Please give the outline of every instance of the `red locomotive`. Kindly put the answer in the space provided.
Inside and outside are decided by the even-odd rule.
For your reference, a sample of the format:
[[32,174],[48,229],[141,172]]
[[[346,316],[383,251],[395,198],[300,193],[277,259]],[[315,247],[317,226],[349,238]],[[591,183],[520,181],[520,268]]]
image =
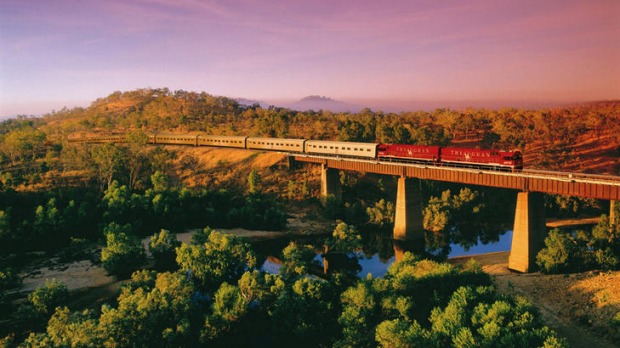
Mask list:
[[379,144],[377,156],[380,159],[401,160],[405,160],[421,162],[448,163],[477,166],[494,167],[500,169],[504,169],[519,170],[523,168],[523,159],[520,151],[508,151],[488,150],[469,148],[462,148],[398,144]]
[[411,145],[403,144],[379,144],[377,155],[378,158],[402,159],[412,160],[440,162],[440,153],[441,147],[437,146]]

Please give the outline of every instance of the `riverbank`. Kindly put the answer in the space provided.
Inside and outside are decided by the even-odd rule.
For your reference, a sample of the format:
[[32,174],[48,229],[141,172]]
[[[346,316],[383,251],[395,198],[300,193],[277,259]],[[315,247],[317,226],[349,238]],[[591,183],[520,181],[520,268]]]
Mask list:
[[500,252],[480,255],[457,257],[448,261],[454,264],[462,264],[471,258],[476,260],[481,264],[484,271],[491,275],[499,293],[515,296],[521,296],[527,299],[539,309],[546,324],[568,339],[571,347],[618,347],[616,342],[620,342],[620,328],[612,324],[612,319],[620,310],[620,271],[610,272],[593,271],[563,275],[548,275],[538,272],[522,274],[511,271],[507,269],[509,252]]

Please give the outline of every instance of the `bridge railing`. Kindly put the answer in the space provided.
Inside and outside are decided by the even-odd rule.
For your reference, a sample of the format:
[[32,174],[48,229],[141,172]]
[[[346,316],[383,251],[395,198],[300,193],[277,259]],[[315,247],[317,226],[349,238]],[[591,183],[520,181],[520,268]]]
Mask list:
[[615,185],[620,185],[620,176],[609,175],[593,174],[582,173],[566,172],[554,171],[531,169],[524,169],[522,173],[531,177],[554,178],[561,179],[567,181],[577,181],[608,184]]

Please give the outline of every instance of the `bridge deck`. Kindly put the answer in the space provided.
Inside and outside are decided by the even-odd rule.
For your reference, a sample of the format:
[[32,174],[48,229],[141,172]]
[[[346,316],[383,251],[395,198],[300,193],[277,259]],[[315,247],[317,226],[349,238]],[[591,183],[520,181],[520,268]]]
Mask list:
[[620,177],[544,171],[526,170],[514,173],[485,170],[473,168],[464,168],[393,162],[305,155],[293,154],[294,161],[325,164],[329,168],[407,177],[493,187],[505,188],[528,192],[539,192],[608,200],[620,200]]

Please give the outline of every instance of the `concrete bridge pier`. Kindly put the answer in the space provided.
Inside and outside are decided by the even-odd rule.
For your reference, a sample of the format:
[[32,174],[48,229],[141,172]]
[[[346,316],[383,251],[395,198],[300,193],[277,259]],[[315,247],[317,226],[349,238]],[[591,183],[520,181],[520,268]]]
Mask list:
[[412,178],[411,179],[401,176],[398,180],[397,195],[395,209],[395,218],[393,236],[394,240],[409,241],[420,241],[424,244],[424,234],[420,182],[420,180]]
[[294,170],[298,168],[298,164],[294,156],[290,156],[289,154],[288,159],[288,166],[289,170]]
[[532,271],[536,266],[536,255],[542,249],[546,235],[546,222],[544,206],[544,198],[542,193],[526,192],[518,192],[511,249],[508,264],[509,269],[525,273]]
[[342,190],[341,188],[339,171],[336,169],[328,168],[326,164],[322,164],[321,171],[321,186],[320,197],[323,202],[329,196],[334,196],[338,201],[342,201]]

